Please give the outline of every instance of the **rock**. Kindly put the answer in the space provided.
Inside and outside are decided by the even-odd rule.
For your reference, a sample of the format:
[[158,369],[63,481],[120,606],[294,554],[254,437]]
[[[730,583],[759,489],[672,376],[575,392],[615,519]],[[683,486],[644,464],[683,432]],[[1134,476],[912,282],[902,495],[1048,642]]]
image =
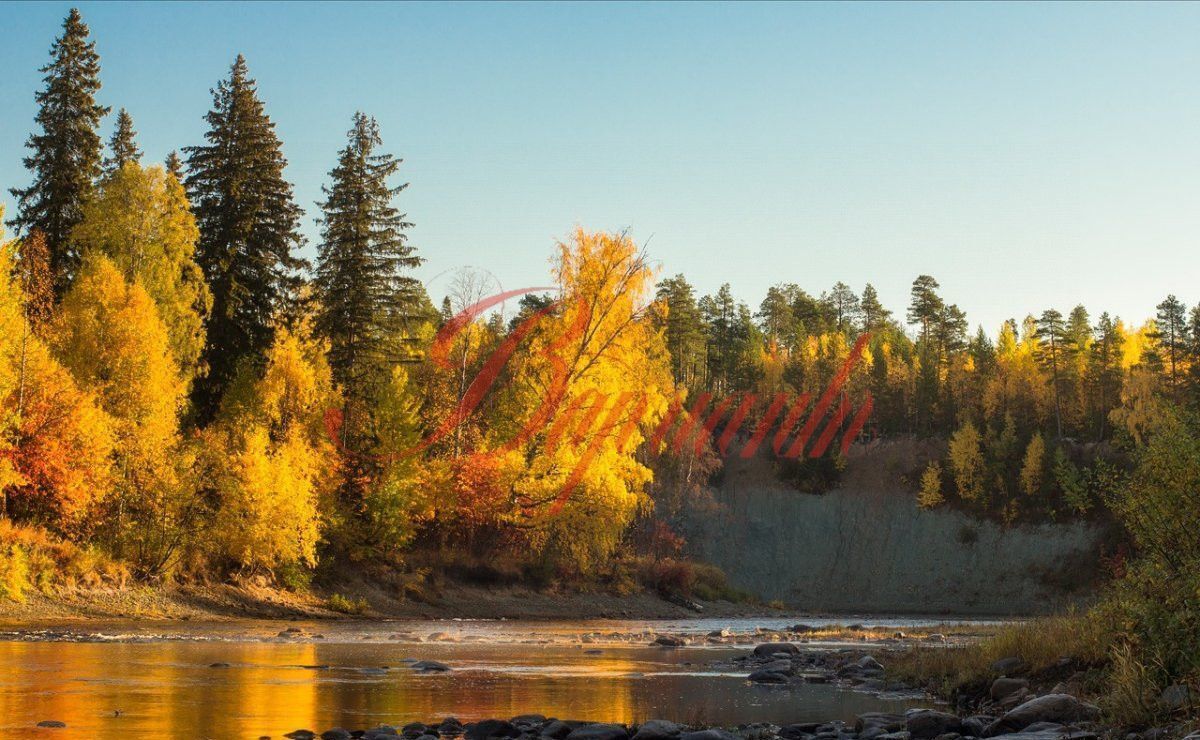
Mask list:
[[463,734],[463,728],[462,723],[456,718],[452,717],[448,717],[443,719],[437,728],[438,734],[444,736],[454,736]]
[[677,724],[663,720],[648,720],[640,725],[633,736],[633,740],[673,740],[680,735],[681,729]]
[[380,725],[365,732],[363,736],[364,740],[388,740],[399,736],[396,728],[389,725]]
[[906,728],[906,719],[904,715],[894,713],[876,712],[861,714],[856,718],[855,729],[860,734],[874,728],[879,728],[887,732],[894,732]]
[[915,710],[906,715],[906,729],[913,740],[931,740],[947,733],[959,733],[963,730],[962,720],[958,716],[943,712],[932,710]]
[[1095,720],[1099,715],[1099,709],[1068,694],[1049,694],[1029,700],[1009,711],[993,722],[985,729],[984,736],[991,737],[1012,732],[1018,732],[1038,722],[1052,722],[1063,724]]
[[731,631],[727,628],[723,628],[719,630],[710,631],[707,635],[709,637],[724,638],[729,637],[732,635]]
[[503,720],[487,719],[466,726],[465,733],[466,740],[488,740],[492,738],[509,738],[516,737],[521,733],[512,723]]
[[210,668],[229,668],[231,664],[223,662],[214,662],[209,665]]
[[1161,693],[1158,699],[1159,705],[1164,709],[1171,712],[1177,711],[1186,708],[1190,702],[1190,694],[1188,686],[1180,684],[1175,684],[1164,689]]
[[782,727],[777,734],[781,738],[785,740],[802,740],[814,734],[821,723],[809,722],[807,723],[796,723]]
[[571,733],[573,728],[566,723],[559,720],[553,720],[542,727],[541,732],[541,736],[551,738],[555,740],[561,740]]
[[441,662],[429,660],[422,660],[411,664],[411,667],[415,670],[423,672],[446,672],[452,670],[449,666]]
[[790,655],[795,655],[799,654],[800,650],[795,644],[783,642],[775,642],[773,643],[765,643],[758,645],[754,648],[753,655],[760,657],[771,657],[777,653],[784,653]]
[[530,714],[524,714],[516,716],[510,719],[510,722],[515,725],[539,725],[544,724],[547,718],[541,714],[532,713]]
[[748,675],[748,680],[754,683],[763,683],[780,684],[788,682],[788,678],[785,674],[773,671],[763,670],[757,670]]
[[982,737],[984,729],[994,721],[994,717],[986,715],[973,715],[962,720],[962,733],[969,736]]
[[407,738],[416,738],[426,734],[427,726],[420,722],[415,722],[405,725],[401,730],[401,734]]
[[990,740],[1097,740],[1097,733],[1081,730],[1072,730],[1066,731],[1061,730],[1048,730],[1033,732],[1023,732],[993,736]]
[[38,722],[36,726],[42,728],[66,728],[67,726],[64,722],[55,720],[44,720]]
[[299,729],[283,735],[285,738],[289,738],[292,740],[313,740],[316,736],[315,732],[305,729]]
[[779,673],[786,675],[790,675],[793,671],[791,660],[782,659],[778,659],[759,666],[758,670]]
[[1003,675],[1013,675],[1023,673],[1028,670],[1028,666],[1018,657],[1013,656],[1000,659],[994,662],[991,666],[991,670],[995,673]]
[[680,740],[737,740],[734,736],[725,730],[713,728],[697,731],[684,733],[680,736]]
[[893,733],[888,733],[876,736],[873,740],[910,740],[910,734],[906,731],[898,731]]
[[667,647],[681,647],[686,645],[687,641],[681,637],[670,635],[663,635],[656,638],[652,644]]
[[595,723],[582,726],[572,730],[566,740],[627,740],[628,732],[625,726],[617,724]]
[[947,639],[945,635],[941,633],[931,633],[924,638],[926,642],[943,643],[947,642]]
[[883,667],[873,656],[867,655],[859,659],[855,664],[860,668],[867,671],[882,671]]
[[432,642],[456,642],[459,640],[446,632],[434,632],[427,636],[426,640]]
[[332,728],[322,733],[320,737],[323,740],[352,740],[353,736],[349,731],[343,728]]
[[1029,683],[1027,679],[1002,677],[995,680],[990,687],[989,694],[992,699],[996,701],[1000,701],[1029,687]]

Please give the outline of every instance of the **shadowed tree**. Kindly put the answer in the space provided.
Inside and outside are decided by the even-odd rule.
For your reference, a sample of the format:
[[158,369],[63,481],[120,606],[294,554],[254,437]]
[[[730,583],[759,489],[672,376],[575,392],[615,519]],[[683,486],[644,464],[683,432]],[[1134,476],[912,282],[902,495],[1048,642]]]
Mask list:
[[316,332],[330,342],[329,361],[336,379],[351,400],[366,401],[371,387],[390,376],[391,365],[411,359],[411,351],[405,345],[415,323],[424,317],[422,287],[409,273],[423,261],[407,242],[406,230],[412,227],[392,201],[408,184],[392,186],[388,180],[396,174],[402,160],[378,150],[382,143],[376,120],[356,112],[347,145],[339,154],[337,164],[330,173],[332,184],[324,188],[325,200],[320,203],[322,232],[314,287],[319,306],[315,324]]
[[39,107],[35,121],[41,131],[31,135],[25,145],[33,152],[23,159],[24,166],[34,174],[30,187],[9,191],[18,199],[18,212],[11,224],[19,230],[40,230],[45,238],[58,294],[64,292],[80,262],[80,254],[70,241],[71,231],[81,218],[82,206],[90,195],[94,181],[101,172],[101,141],[97,131],[100,120],[110,109],[95,102],[95,94],[101,88],[99,57],[95,50],[95,42],[89,40],[89,30],[77,9],[72,9],[63,23],[63,33],[51,46],[51,61],[43,68],[45,87],[34,96]]
[[273,341],[276,314],[292,309],[300,281],[298,271],[306,264],[292,254],[302,241],[298,228],[301,211],[292,198],[292,186],[282,177],[286,163],[273,123],[267,115],[241,54],[231,67],[229,78],[220,82],[213,92],[214,108],[205,116],[209,126],[205,145],[186,147],[189,174],[186,183],[200,233],[196,256],[214,295],[203,359],[209,370],[194,386],[196,412],[201,423],[211,419],[241,360],[261,357]]

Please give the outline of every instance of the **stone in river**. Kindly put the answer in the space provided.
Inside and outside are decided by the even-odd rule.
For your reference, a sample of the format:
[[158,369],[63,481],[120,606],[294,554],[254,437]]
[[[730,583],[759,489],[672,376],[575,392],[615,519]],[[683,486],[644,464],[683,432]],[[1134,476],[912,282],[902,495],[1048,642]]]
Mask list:
[[313,740],[316,736],[315,732],[305,729],[299,729],[283,735],[283,736],[292,740]]
[[658,637],[654,640],[653,644],[665,647],[681,647],[686,645],[687,641],[681,637],[670,635],[663,635]]
[[415,722],[405,725],[401,730],[401,734],[408,738],[416,738],[426,733],[427,726],[420,722]]
[[990,696],[994,701],[999,701],[1028,688],[1029,684],[1028,680],[1019,678],[1014,678],[1002,677],[995,680],[992,684],[989,691]]
[[856,720],[855,726],[856,732],[861,733],[871,729],[878,728],[888,732],[894,732],[905,728],[906,718],[902,714],[879,712],[872,712],[859,715]]
[[582,726],[575,729],[567,736],[567,740],[627,740],[628,732],[624,725],[604,723],[595,723]]
[[679,736],[681,731],[680,727],[675,723],[663,720],[648,720],[640,725],[633,737],[633,740],[673,740]]
[[332,728],[321,733],[321,740],[352,740],[353,736],[349,731],[343,728]]
[[680,736],[680,740],[736,740],[734,736],[725,730],[713,728],[709,729],[685,733]]
[[44,720],[37,723],[37,727],[44,728],[66,728],[67,726],[64,722],[55,720]]
[[765,683],[782,684],[788,682],[788,677],[781,673],[773,671],[761,670],[756,670],[748,676],[748,680],[755,683]]
[[512,723],[503,720],[487,719],[466,726],[465,733],[467,740],[487,740],[491,738],[507,738],[516,737],[521,733]]
[[423,660],[410,664],[414,670],[425,672],[442,672],[451,671],[450,667],[443,663],[437,661],[427,660]]
[[961,717],[947,713],[931,710],[919,710],[909,713],[906,717],[906,728],[912,740],[931,740],[947,733],[959,733],[963,730]]
[[800,652],[798,647],[791,643],[779,642],[773,643],[764,643],[759,645],[754,648],[754,655],[761,657],[770,657],[778,653],[785,653],[791,655],[795,655]]
[[1014,733],[1040,722],[1052,722],[1062,724],[1095,720],[1099,715],[1099,709],[1068,694],[1047,694],[1030,700],[1004,714],[985,729],[985,735],[990,737],[1007,733]]

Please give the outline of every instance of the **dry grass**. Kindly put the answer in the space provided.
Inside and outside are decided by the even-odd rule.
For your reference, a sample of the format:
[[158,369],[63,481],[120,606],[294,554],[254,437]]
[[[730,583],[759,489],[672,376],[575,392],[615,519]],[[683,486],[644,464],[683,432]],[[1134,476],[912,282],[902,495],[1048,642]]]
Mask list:
[[40,527],[15,525],[7,520],[0,520],[0,597],[23,603],[27,593],[33,591],[49,594],[58,591],[84,587],[93,588],[108,584],[124,585],[130,576],[126,567],[93,548],[83,548],[59,538]]
[[894,655],[889,664],[889,673],[897,678],[947,694],[954,688],[993,677],[990,665],[1003,658],[1018,656],[1034,672],[1050,668],[1063,657],[1071,657],[1088,664],[1105,662],[1112,642],[1108,631],[1096,621],[1080,615],[1070,614],[1064,616],[1044,617],[1017,624],[1001,626],[989,637],[963,646],[943,647],[919,645]]

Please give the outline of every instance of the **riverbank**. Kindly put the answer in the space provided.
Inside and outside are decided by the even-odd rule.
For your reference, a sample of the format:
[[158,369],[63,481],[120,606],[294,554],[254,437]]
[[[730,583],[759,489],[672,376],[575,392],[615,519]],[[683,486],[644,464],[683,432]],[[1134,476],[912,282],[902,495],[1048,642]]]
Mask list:
[[337,592],[296,592],[249,582],[240,584],[174,585],[60,589],[50,594],[29,591],[22,602],[0,599],[0,620],[7,622],[29,621],[138,619],[171,620],[289,619],[588,619],[664,619],[701,616],[724,617],[745,617],[783,613],[765,606],[721,601],[671,600],[649,590],[624,595],[601,591],[543,590],[513,586],[489,587],[467,584],[448,584],[436,594],[424,594],[421,599],[399,597],[372,586],[348,588]]

